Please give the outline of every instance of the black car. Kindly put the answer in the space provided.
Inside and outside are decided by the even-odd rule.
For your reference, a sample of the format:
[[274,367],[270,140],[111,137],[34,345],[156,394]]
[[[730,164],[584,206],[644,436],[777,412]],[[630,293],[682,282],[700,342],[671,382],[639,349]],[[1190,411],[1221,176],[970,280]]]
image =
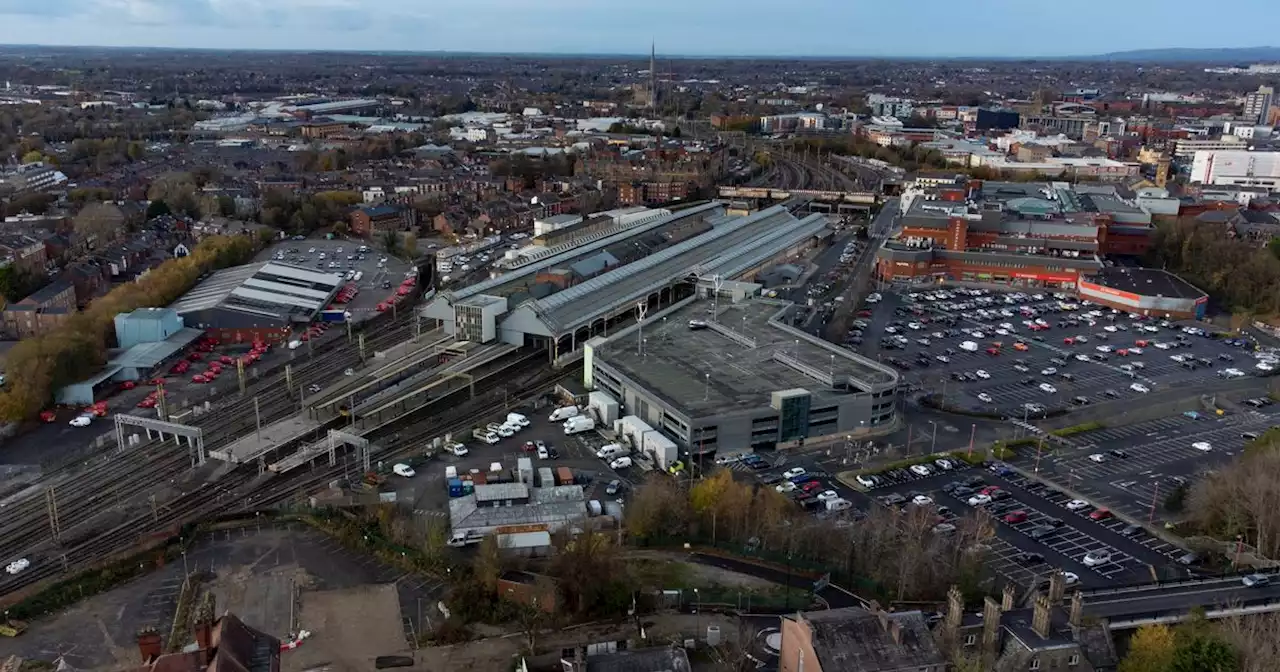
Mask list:
[[1011,498],[1012,496],[1009,492],[1001,489],[993,491],[990,495],[993,500],[999,501]]
[[1061,519],[1055,518],[1047,518],[1042,521],[1043,524],[1053,527],[1060,527],[1064,525],[1064,523]]
[[1130,524],[1121,530],[1120,534],[1125,537],[1136,537],[1142,530],[1141,526],[1134,524]]
[[978,476],[970,476],[962,481],[963,484],[968,487],[973,488],[983,485],[985,481],[982,477]]
[[1088,398],[1084,396],[1077,396],[1072,399],[1074,404],[1081,405],[1086,405],[1090,403]]
[[1020,384],[1027,385],[1032,385],[1036,382],[1034,378],[1030,377],[1025,377],[1020,380]]
[[1233,356],[1227,353],[1222,353],[1218,355],[1218,359],[1225,361],[1233,361]]
[[753,470],[759,471],[768,469],[772,466],[769,463],[763,460],[755,461],[747,463]]
[[950,482],[943,485],[940,489],[944,492],[950,494],[954,492],[957,488],[962,486],[958,482]]
[[771,485],[779,483],[783,480],[780,474],[772,474],[771,475],[765,476],[761,478],[761,482],[766,485]]
[[558,459],[559,455],[557,449],[549,447],[547,450],[548,458],[551,459]]
[[1116,391],[1112,389],[1106,389],[1102,394],[1107,397],[1112,398],[1119,398],[1120,394]]
[[1043,554],[1031,552],[1023,552],[1015,556],[1020,563],[1028,565],[1040,564],[1044,562],[1044,558]]
[[960,485],[950,492],[951,495],[957,498],[966,498],[974,493],[976,491],[971,487]]
[[1121,449],[1113,449],[1107,452],[1117,458],[1123,459],[1128,457],[1128,453]]

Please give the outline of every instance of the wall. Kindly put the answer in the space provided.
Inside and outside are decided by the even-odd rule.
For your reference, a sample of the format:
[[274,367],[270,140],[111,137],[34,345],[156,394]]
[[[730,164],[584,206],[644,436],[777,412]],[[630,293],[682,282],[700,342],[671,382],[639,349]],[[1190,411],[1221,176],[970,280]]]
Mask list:
[[791,617],[780,619],[781,629],[781,649],[779,657],[779,672],[823,672],[811,642],[811,635],[807,625],[796,621]]

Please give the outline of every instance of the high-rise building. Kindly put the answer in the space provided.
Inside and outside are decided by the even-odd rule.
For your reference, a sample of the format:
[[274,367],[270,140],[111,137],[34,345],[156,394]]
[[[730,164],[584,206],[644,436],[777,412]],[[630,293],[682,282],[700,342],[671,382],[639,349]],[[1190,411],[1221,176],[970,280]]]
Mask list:
[[1266,124],[1269,120],[1271,108],[1274,100],[1274,86],[1260,86],[1258,90],[1246,95],[1243,112],[1244,116],[1261,124]]

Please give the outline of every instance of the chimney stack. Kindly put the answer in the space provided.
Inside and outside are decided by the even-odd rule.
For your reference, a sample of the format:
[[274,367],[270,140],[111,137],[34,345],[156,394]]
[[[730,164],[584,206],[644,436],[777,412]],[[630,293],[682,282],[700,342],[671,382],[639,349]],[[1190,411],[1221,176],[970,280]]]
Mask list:
[[1050,602],[1055,605],[1060,604],[1063,598],[1065,589],[1065,576],[1061,570],[1055,570],[1050,576],[1048,595]]
[[1072,627],[1080,627],[1083,623],[1083,600],[1081,591],[1075,591],[1071,598],[1069,616],[1069,622]]
[[1012,581],[1005,584],[1002,594],[1001,607],[1003,612],[1011,611],[1014,607],[1014,602],[1016,597],[1017,587]]
[[163,654],[163,642],[162,637],[156,629],[148,626],[137,632],[136,641],[143,664],[149,664]]
[[993,598],[988,596],[984,598],[983,621],[983,634],[982,643],[984,652],[993,656],[998,646],[1001,614],[1000,604]]
[[896,645],[901,645],[903,637],[902,628],[900,624],[897,620],[890,619],[888,629],[888,633]]
[[952,635],[958,630],[962,622],[963,616],[963,595],[958,586],[952,586],[947,593],[948,605],[945,621],[946,626]]
[[1042,638],[1048,638],[1050,633],[1051,615],[1051,604],[1047,595],[1037,595],[1034,603],[1034,607],[1032,623],[1032,629],[1036,634]]
[[878,617],[882,629],[888,631],[889,617],[888,613],[884,611],[878,601],[872,600],[870,603],[870,609],[871,613]]

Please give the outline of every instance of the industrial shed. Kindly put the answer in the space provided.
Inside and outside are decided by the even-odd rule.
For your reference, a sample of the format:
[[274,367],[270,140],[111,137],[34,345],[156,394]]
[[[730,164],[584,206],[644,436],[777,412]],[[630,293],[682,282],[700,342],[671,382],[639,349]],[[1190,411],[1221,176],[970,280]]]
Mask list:
[[191,326],[202,328],[223,342],[283,341],[293,325],[310,323],[331,302],[344,282],[341,275],[275,262],[266,262],[236,267],[215,273],[170,306]]

